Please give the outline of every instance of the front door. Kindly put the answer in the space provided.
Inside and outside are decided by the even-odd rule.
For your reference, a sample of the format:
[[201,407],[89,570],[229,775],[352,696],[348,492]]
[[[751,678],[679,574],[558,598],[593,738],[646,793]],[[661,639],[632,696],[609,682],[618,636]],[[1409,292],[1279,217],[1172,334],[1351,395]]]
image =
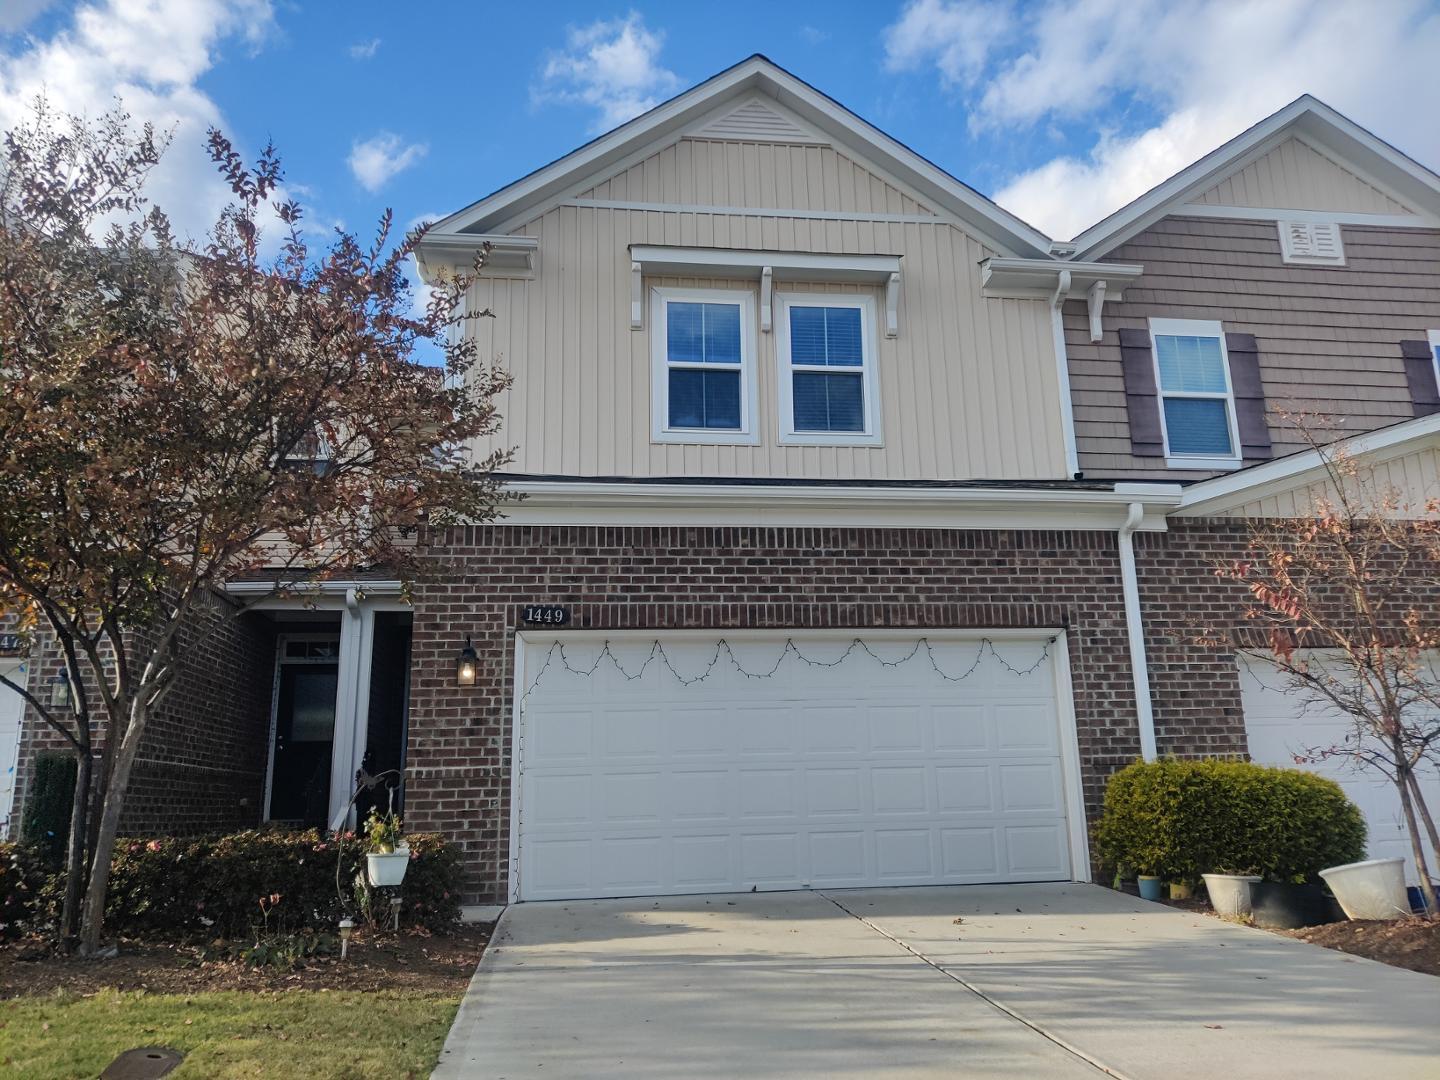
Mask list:
[[339,669],[338,638],[321,640],[289,640],[282,643],[276,699],[271,788],[268,812],[269,820],[324,827],[328,817]]

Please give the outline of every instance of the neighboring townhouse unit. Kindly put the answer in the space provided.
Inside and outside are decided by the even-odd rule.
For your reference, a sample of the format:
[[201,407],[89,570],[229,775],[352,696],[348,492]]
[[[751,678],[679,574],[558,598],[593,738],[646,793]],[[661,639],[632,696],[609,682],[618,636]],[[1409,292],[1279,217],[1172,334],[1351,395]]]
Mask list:
[[[1298,513],[1318,471],[1279,411],[1323,409],[1340,433],[1361,433],[1395,481],[1426,490],[1437,481],[1435,341],[1440,332],[1440,180],[1320,104],[1304,98],[1068,244],[1057,244],[765,58],[755,56],[438,223],[420,245],[420,270],[430,281],[490,253],[469,298],[479,353],[513,373],[496,445],[515,448],[510,485],[527,496],[498,523],[448,529],[428,539],[436,570],[408,599],[388,580],[335,583],[318,606],[276,601],[244,623],[248,678],[266,700],[247,707],[245,766],[208,808],[167,823],[342,820],[354,768],[405,764],[407,825],[443,832],[463,848],[473,902],[806,887],[1089,879],[1089,830],[1108,775],[1137,756],[1231,754],[1285,760],[1294,720],[1221,649],[1197,643],[1197,625],[1234,625],[1242,599],[1212,569],[1244,547],[1247,516]],[[218,774],[235,755],[211,737],[190,756]],[[135,827],[166,827],[163,799],[145,799]],[[1387,807],[1357,786],[1375,827]]]

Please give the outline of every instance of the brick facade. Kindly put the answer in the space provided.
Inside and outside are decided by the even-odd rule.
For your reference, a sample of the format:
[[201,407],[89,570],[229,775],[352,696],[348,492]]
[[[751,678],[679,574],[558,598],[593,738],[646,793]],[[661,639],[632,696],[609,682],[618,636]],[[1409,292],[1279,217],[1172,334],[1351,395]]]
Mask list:
[[[182,646],[182,668],[177,681],[152,716],[138,754],[121,819],[121,832],[185,834],[250,827],[258,823],[262,811],[275,640],[267,623],[250,615],[238,619],[226,617],[218,628]],[[35,754],[42,750],[66,748],[64,740],[30,709],[24,720],[17,772],[15,814],[19,819]],[[59,650],[51,636],[41,634],[29,657],[29,687],[45,687],[47,679],[64,671]],[[196,624],[202,626],[219,613],[197,617]]]
[[[439,831],[461,846],[469,874],[467,902],[503,900],[508,875],[512,696],[514,633],[521,604],[537,601],[569,605],[574,629],[787,628],[1006,628],[1067,626],[1086,803],[1093,815],[1109,772],[1139,754],[1115,532],[989,531],[830,528],[554,527],[498,525],[451,529],[436,539],[433,556],[447,567],[416,589],[406,814],[412,828]],[[476,686],[462,689],[454,683],[454,659],[468,634],[482,658]],[[1188,752],[1207,748],[1205,741],[1189,746],[1177,733],[1171,748]]]

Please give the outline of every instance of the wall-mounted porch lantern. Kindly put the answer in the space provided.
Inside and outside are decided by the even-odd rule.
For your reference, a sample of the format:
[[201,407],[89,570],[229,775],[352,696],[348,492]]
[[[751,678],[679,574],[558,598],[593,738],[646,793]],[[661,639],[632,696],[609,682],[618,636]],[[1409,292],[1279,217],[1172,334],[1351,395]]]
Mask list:
[[475,686],[478,664],[478,655],[472,644],[471,637],[467,635],[466,644],[459,654],[456,666],[456,682],[459,687]]

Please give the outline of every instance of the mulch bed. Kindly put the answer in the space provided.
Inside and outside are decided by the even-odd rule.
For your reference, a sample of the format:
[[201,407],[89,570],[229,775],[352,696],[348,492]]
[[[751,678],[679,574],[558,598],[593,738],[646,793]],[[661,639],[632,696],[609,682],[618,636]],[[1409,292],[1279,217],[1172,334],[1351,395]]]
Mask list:
[[1317,945],[1399,967],[1440,977],[1440,922],[1414,918],[1389,921],[1348,921],[1301,929],[1275,932]]
[[357,929],[344,963],[337,957],[314,957],[295,972],[250,967],[236,961],[201,961],[195,944],[121,940],[119,957],[105,960],[88,960],[54,955],[43,941],[31,940],[0,946],[0,999],[62,991],[86,995],[108,988],[166,993],[187,993],[216,990],[274,991],[279,990],[419,990],[447,993],[463,992],[489,939],[489,926],[467,924],[444,936],[420,931],[381,933]]

